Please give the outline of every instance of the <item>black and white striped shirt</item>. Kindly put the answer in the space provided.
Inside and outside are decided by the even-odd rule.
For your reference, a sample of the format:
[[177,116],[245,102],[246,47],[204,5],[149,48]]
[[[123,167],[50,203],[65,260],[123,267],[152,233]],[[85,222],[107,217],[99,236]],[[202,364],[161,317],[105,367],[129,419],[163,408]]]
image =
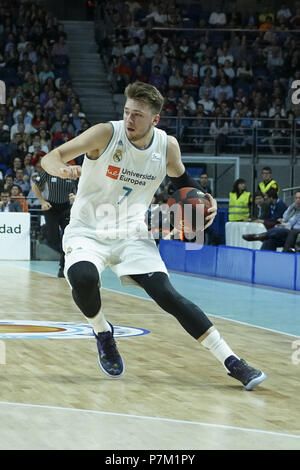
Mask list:
[[77,193],[77,181],[70,179],[65,179],[50,175],[46,171],[42,170],[40,174],[36,179],[36,184],[40,191],[44,191],[46,189],[47,193],[47,197],[44,198],[51,203],[58,204],[63,204],[69,201],[69,193]]

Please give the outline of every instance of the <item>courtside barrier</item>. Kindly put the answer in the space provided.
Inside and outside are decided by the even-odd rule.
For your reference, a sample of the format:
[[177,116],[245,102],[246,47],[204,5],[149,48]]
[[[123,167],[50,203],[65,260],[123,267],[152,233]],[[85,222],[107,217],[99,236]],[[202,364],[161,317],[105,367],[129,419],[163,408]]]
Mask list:
[[295,254],[270,251],[259,250],[255,251],[254,272],[254,277],[253,282],[256,284],[262,284],[275,287],[289,289],[295,289],[296,265],[296,258]]
[[237,281],[252,283],[253,281],[253,264],[254,250],[244,248],[225,246],[219,246],[217,253],[217,259],[216,276]]
[[257,250],[253,250],[245,248],[225,246],[221,245],[217,247],[205,245],[200,249],[196,249],[196,246],[192,247],[193,244],[169,240],[161,240],[159,246],[161,255],[168,269],[172,270],[221,278],[250,283],[300,291],[300,254],[286,253]]

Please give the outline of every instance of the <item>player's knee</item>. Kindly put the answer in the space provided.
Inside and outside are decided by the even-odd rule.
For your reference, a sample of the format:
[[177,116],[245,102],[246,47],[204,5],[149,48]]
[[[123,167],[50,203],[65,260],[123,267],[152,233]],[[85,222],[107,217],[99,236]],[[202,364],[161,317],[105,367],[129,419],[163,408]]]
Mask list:
[[99,275],[98,271],[96,267],[93,263],[85,261],[81,261],[72,265],[68,270],[67,275],[71,285],[74,290],[79,293],[87,294],[95,289],[99,287]]

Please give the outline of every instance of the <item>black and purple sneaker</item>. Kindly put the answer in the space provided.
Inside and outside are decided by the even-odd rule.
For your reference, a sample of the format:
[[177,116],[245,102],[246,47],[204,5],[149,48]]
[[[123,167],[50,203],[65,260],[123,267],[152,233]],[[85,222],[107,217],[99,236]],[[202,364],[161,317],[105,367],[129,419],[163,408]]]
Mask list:
[[99,355],[99,365],[102,371],[107,375],[113,378],[117,378],[124,374],[125,368],[121,357],[118,351],[116,343],[113,336],[114,332],[113,325],[109,323],[111,327],[111,331],[97,333],[93,332],[97,342],[97,346]]

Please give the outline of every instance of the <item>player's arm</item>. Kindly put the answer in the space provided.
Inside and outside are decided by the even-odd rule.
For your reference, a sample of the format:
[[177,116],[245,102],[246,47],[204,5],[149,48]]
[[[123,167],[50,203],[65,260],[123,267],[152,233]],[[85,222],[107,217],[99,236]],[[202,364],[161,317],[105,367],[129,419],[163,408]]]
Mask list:
[[[200,189],[199,184],[192,178],[188,174],[182,161],[180,148],[178,142],[176,138],[172,136],[168,136],[167,164],[167,174],[176,190],[185,187],[192,187]],[[208,228],[212,224],[215,217],[217,213],[217,202],[211,195],[207,193],[206,196],[210,201],[212,205],[212,207],[208,209],[209,214],[206,218],[206,223],[204,229]]]
[[113,132],[112,125],[102,123],[91,127],[81,134],[69,141],[54,149],[42,158],[41,163],[44,170],[51,175],[63,178],[71,178],[75,179],[79,177],[81,173],[81,166],[77,165],[67,165],[68,162],[83,154],[88,154],[89,158],[96,159],[103,152],[110,140]]

